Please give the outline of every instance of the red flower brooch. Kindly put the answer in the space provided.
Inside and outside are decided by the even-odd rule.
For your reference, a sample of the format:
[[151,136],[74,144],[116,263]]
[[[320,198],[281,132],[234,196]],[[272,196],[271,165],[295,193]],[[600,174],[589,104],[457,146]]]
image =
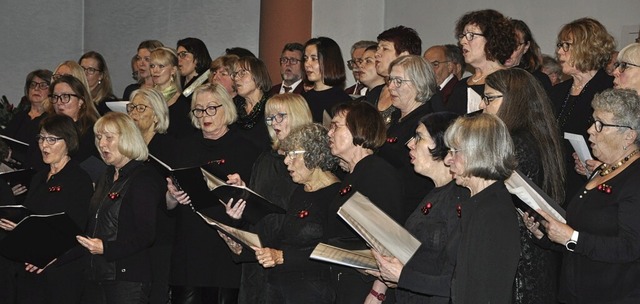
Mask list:
[[429,214],[431,207],[432,209],[432,204],[431,202],[427,202],[421,209],[422,213],[425,215]]
[[398,139],[397,137],[389,137],[391,138],[387,138],[386,141],[388,143],[395,143],[399,140]]
[[62,188],[61,186],[52,186],[48,188],[49,192],[60,192]]
[[461,204],[457,204],[456,208],[456,212],[458,217],[461,218],[462,213],[462,209]]
[[120,194],[117,192],[110,192],[109,194],[108,192],[108,196],[111,200],[115,200],[120,197]]
[[351,192],[352,188],[352,185],[347,185],[347,186],[340,190],[339,193],[342,196],[344,196],[350,192]]
[[607,194],[611,194],[612,192],[612,188],[611,186],[604,183],[599,185],[598,184],[597,189],[600,191]]
[[225,164],[225,159],[221,159],[217,160],[213,160],[206,163],[208,164],[216,164],[220,165]]

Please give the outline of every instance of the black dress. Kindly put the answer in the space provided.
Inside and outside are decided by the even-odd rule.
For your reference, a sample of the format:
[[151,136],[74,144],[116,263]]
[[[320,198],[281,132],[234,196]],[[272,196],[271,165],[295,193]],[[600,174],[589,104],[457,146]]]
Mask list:
[[[583,136],[587,142],[589,136],[586,132],[591,125],[593,110],[591,106],[591,102],[595,94],[613,87],[613,77],[607,75],[603,69],[600,69],[588,83],[584,87],[579,95],[575,96],[570,95],[571,88],[574,79],[570,79],[554,86],[551,92],[550,97],[554,107],[561,135],[563,138],[564,132],[575,133]],[[566,191],[566,198],[567,202],[572,198],[577,191],[586,181],[585,177],[575,172],[574,168],[573,149],[569,142],[565,140],[564,145],[566,177],[567,181]]]
[[184,95],[180,95],[180,96],[175,103],[168,107],[169,111],[169,126],[167,130],[167,135],[177,138],[182,138],[189,137],[195,134],[198,134],[197,129],[192,125],[191,120],[189,113],[191,110],[191,98],[185,97]]
[[520,253],[520,241],[518,229],[518,217],[509,193],[502,181],[497,181],[472,197],[461,205],[460,239],[452,285],[452,303],[510,303],[513,296],[514,280]]
[[[471,94],[476,98],[482,98],[484,94],[484,84],[478,85],[468,85],[467,82],[470,77],[465,78],[457,82],[445,106],[446,110],[463,115],[469,113],[469,95]],[[479,99],[478,99],[477,102],[483,102]],[[435,109],[440,110],[439,107]],[[471,89],[472,91],[468,90]]]
[[330,117],[332,114],[333,107],[338,104],[351,101],[351,97],[338,87],[331,87],[331,88],[321,91],[310,90],[303,93],[302,95],[307,102],[311,111],[313,122],[319,123],[323,123],[323,113],[326,112]]
[[[448,304],[450,299],[450,286],[455,258],[458,238],[453,237],[459,227],[460,218],[458,216],[457,208],[461,203],[469,198],[469,190],[457,185],[454,180],[446,185],[432,190],[410,216],[405,223],[405,228],[422,243],[418,250],[404,267],[400,276],[396,296],[398,303],[437,303]],[[451,248],[452,252],[448,252],[446,248]]]
[[[333,199],[329,207],[327,238],[330,245],[342,248],[356,250],[367,249],[365,242],[337,215],[337,211],[347,200],[351,195],[357,191],[367,197],[377,206],[388,215],[397,221],[402,217],[402,202],[403,186],[400,178],[393,167],[381,158],[375,155],[369,155],[358,162],[351,173],[347,174],[341,184],[340,191]],[[337,287],[337,303],[354,303],[363,302],[369,292],[374,278],[363,275],[351,268],[336,266],[332,266],[332,279]]]
[[379,110],[384,122],[388,126],[392,120],[392,116],[399,110],[392,105],[386,109],[381,112],[378,108],[378,104],[380,96],[382,92],[386,86],[384,83],[380,85],[375,87],[366,93],[365,98],[365,102],[369,103]]
[[32,120],[28,113],[28,109],[14,115],[14,116],[7,126],[2,132],[2,134],[29,144],[29,148],[27,150],[27,155],[13,155],[24,162],[26,168],[37,168],[37,170],[42,170],[47,167],[43,162],[41,152],[39,148],[38,143],[35,137],[39,134],[40,128],[40,123],[48,114],[45,112]]
[[[93,193],[93,186],[90,178],[84,170],[80,169],[77,164],[72,161],[64,166],[61,171],[47,179],[49,169],[39,171],[34,177],[29,187],[28,195],[24,205],[36,214],[48,214],[66,212],[81,230],[85,227],[89,213],[89,202]],[[82,274],[84,264],[81,259],[59,266],[54,263],[41,274],[37,274],[21,271],[18,278],[19,290],[18,299],[23,303],[79,303],[84,283]]]
[[297,187],[290,199],[290,207],[286,214],[279,216],[281,224],[273,231],[264,238],[265,246],[283,251],[284,263],[266,272],[266,303],[332,303],[335,298],[335,292],[331,285],[329,264],[308,259],[318,242],[326,242],[327,218],[328,204],[340,188],[340,183],[335,183],[314,192],[305,192],[303,184]]
[[403,223],[409,215],[413,212],[420,201],[433,189],[434,185],[430,179],[415,172],[413,166],[410,161],[409,152],[406,143],[415,135],[415,131],[422,117],[432,112],[431,103],[436,100],[441,100],[441,95],[437,92],[432,98],[421,105],[401,119],[399,117],[399,110],[386,131],[387,137],[386,142],[377,150],[377,155],[384,159],[396,169],[404,186],[403,205],[403,213],[398,222]]
[[251,113],[247,113],[245,107],[246,103],[246,99],[238,99],[234,101],[238,115],[238,119],[229,127],[239,131],[239,133],[250,141],[261,150],[268,148],[271,142],[265,121],[265,106],[268,98],[267,94],[264,94],[260,101],[253,106]]
[[[176,237],[173,248],[170,279],[170,284],[176,286],[206,287],[239,288],[240,279],[240,266],[233,262],[231,253],[226,244],[215,231],[186,205],[178,205],[174,210],[176,214]],[[243,177],[249,177],[252,165],[258,154],[258,149],[235,130],[229,130],[225,135],[216,140],[205,139],[201,135],[192,137],[181,144],[182,149],[190,152],[181,155],[183,159],[178,159],[177,166],[182,167],[200,165],[211,160],[224,160],[224,164],[220,164],[213,173],[223,178],[232,173],[238,173]],[[202,211],[207,215],[223,223],[232,224],[222,205],[217,203],[212,207]]]

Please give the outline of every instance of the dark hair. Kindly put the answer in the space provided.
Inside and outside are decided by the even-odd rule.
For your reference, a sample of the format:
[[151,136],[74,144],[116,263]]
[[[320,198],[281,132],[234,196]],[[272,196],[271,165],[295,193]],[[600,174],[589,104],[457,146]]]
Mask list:
[[[529,47],[526,53],[523,54],[519,67],[528,71],[533,72],[539,69],[542,65],[542,54],[539,46],[533,37],[533,35],[529,27],[524,21],[516,19],[512,19],[511,21],[513,25],[516,32],[521,32],[523,35],[524,44],[529,43]],[[521,43],[518,40],[517,43]]]
[[[320,67],[320,72],[323,78],[323,83],[328,86],[335,87],[333,86],[344,87],[346,79],[345,73],[344,60],[339,46],[333,39],[326,37],[316,37],[318,38],[313,38],[306,42],[305,48],[311,45],[315,45],[318,53],[318,60]],[[308,81],[306,73],[302,73],[305,81]]]
[[488,76],[485,81],[486,85],[502,93],[503,101],[496,115],[504,122],[512,135],[519,132],[526,132],[532,135],[542,166],[542,189],[558,202],[563,202],[565,193],[563,187],[565,178],[564,159],[562,152],[562,142],[560,138],[560,132],[551,107],[551,103],[545,91],[537,79],[528,72],[519,68],[513,68],[496,71]]
[[412,55],[422,55],[422,42],[417,32],[412,28],[407,27],[403,26],[398,26],[391,28],[384,31],[377,36],[377,41],[388,41],[394,43],[394,47],[396,51],[396,55],[400,55],[401,53],[405,51]]
[[225,50],[225,54],[228,55],[235,55],[241,58],[244,57],[256,57],[252,52],[245,48],[237,47],[231,47],[233,48],[228,48]]
[[487,60],[494,61],[504,64],[510,57],[517,47],[515,36],[514,28],[510,20],[498,11],[490,9],[469,12],[464,15],[457,21],[455,31],[456,38],[463,33],[466,25],[475,25],[479,27],[486,41],[484,49]]
[[0,162],[4,162],[6,160],[9,155],[11,151],[10,147],[6,144],[4,140],[0,139]]
[[140,43],[137,49],[137,50],[144,49],[148,49],[150,52],[156,49],[157,48],[165,46],[163,44],[163,43],[157,40],[145,40]]
[[51,115],[47,115],[40,123],[40,130],[44,130],[48,133],[61,138],[65,141],[67,148],[67,153],[70,157],[78,150],[79,146],[79,136],[78,131],[76,125],[71,118],[65,115],[59,114],[53,114]]
[[459,116],[457,113],[449,112],[435,112],[425,116],[420,119],[420,123],[425,126],[435,144],[435,148],[429,150],[434,160],[444,161],[444,160],[448,153],[448,148],[445,143],[444,136],[447,129]]
[[250,71],[257,88],[258,88],[263,92],[268,92],[271,88],[271,82],[267,67],[263,61],[255,57],[242,57],[238,59],[237,64],[240,67]]
[[304,53],[304,47],[302,44],[295,42],[291,43],[289,43],[285,44],[281,53],[283,53],[286,51],[295,52],[293,51],[298,51],[302,53]]
[[27,75],[24,88],[24,93],[28,98],[28,93],[29,87],[31,83],[35,77],[41,78],[44,82],[45,81],[49,86],[51,81],[52,73],[50,70],[44,69],[40,69],[31,72]]
[[194,60],[197,62],[195,70],[198,75],[201,75],[209,69],[212,61],[212,59],[209,54],[209,52],[204,42],[197,38],[188,37],[180,40],[177,43],[177,47],[175,48],[182,46],[190,53],[194,56]]
[[463,55],[460,46],[452,44],[446,44],[445,47],[445,54],[446,58],[456,64],[460,64],[461,66],[461,70],[464,72],[466,68],[466,63]]
[[334,109],[333,116],[338,115],[345,115],[345,125],[349,130],[353,138],[353,144],[357,146],[361,146],[366,149],[375,150],[382,146],[385,142],[386,138],[386,126],[378,110],[368,103],[364,102],[351,102],[337,105]]
[[93,51],[89,51],[81,56],[77,64],[81,64],[81,60],[90,58],[96,60],[98,64],[98,72],[102,74],[102,80],[99,82],[94,90],[90,92],[92,97],[93,101],[96,105],[104,100],[109,99],[115,99],[115,95],[113,93],[112,83],[108,67],[104,58],[100,53]]
[[84,136],[88,130],[92,128],[99,115],[94,104],[91,100],[90,95],[88,91],[80,80],[71,75],[62,75],[50,85],[49,95],[53,94],[55,86],[60,83],[64,83],[70,86],[73,91],[83,103],[80,107],[78,114],[77,125],[79,136],[80,137]]

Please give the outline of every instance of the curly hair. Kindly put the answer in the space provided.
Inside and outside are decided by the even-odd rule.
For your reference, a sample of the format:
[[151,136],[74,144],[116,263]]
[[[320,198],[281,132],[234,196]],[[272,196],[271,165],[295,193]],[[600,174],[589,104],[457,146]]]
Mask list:
[[510,57],[517,47],[517,42],[515,38],[515,32],[511,21],[498,11],[490,9],[469,12],[456,21],[455,34],[456,38],[464,32],[465,25],[475,25],[479,27],[486,41],[484,49],[487,60],[494,61],[504,64]]
[[305,166],[309,169],[319,168],[324,171],[331,171],[337,168],[339,159],[331,154],[331,150],[329,146],[329,139],[328,132],[321,124],[307,124],[293,130],[283,141],[281,145],[282,150],[287,151],[299,150],[300,149],[306,151],[303,155]]
[[572,42],[571,47],[571,56],[570,63],[577,69],[582,72],[601,69],[607,66],[611,58],[612,53],[616,47],[614,38],[600,22],[591,18],[581,18],[564,25],[558,34],[557,39],[558,43],[565,41]]
[[[611,113],[613,114],[613,123],[619,125],[628,126],[634,131],[640,130],[640,120],[637,118],[640,117],[640,97],[635,90],[625,89],[609,89],[595,95],[591,104],[594,110],[598,110]],[[640,136],[637,136],[634,144],[640,145]],[[627,130],[626,128],[619,128],[621,132]]]
[[393,43],[396,51],[396,56],[400,55],[404,51],[411,55],[416,55],[420,56],[422,53],[422,43],[421,39],[416,31],[412,28],[407,27],[403,26],[397,26],[392,28],[391,28],[384,31],[377,36],[377,41],[388,41]]

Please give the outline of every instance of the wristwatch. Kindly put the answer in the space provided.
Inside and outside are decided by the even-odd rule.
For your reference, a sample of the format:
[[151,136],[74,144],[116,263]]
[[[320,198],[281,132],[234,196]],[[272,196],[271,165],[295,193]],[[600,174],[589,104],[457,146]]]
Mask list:
[[380,293],[376,291],[373,289],[371,289],[370,294],[377,298],[380,301],[384,301],[386,299],[386,295],[384,293]]
[[567,241],[565,245],[566,249],[572,252],[574,251],[577,245],[578,238],[579,234],[579,232],[574,230],[571,237],[569,241]]

